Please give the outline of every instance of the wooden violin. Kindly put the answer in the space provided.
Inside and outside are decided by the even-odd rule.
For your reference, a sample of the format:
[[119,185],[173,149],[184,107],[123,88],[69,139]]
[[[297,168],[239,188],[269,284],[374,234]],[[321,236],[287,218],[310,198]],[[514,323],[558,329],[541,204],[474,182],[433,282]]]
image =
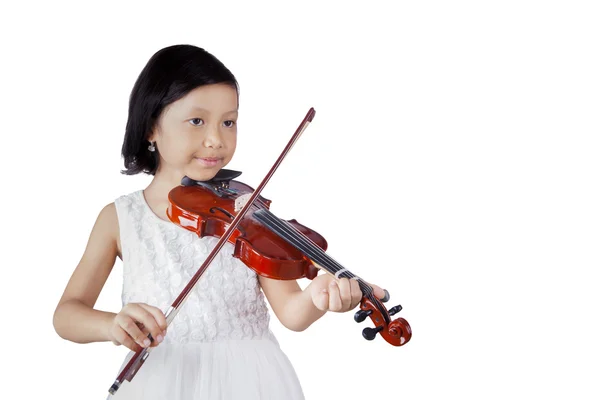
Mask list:
[[[217,175],[209,181],[196,181],[184,176],[181,186],[172,189],[168,196],[170,205],[167,210],[167,216],[174,223],[195,233],[200,237],[208,236],[221,237],[254,190],[250,186],[232,179],[240,175],[239,171],[221,169]],[[261,275],[272,279],[287,280],[305,278],[312,279],[317,276],[318,270],[303,252],[289,244],[251,216],[257,211],[269,208],[271,201],[259,196],[228,240],[235,245],[234,256]],[[320,234],[300,224],[295,220],[290,220],[289,223],[324,250],[327,248],[327,242]]]
[[[196,181],[184,176],[181,184],[169,193],[169,206],[166,213],[172,222],[203,237],[208,235],[218,237],[219,240],[204,262],[165,314],[166,320],[170,324],[204,272],[226,242],[234,244],[235,248],[233,256],[238,258],[258,274],[274,279],[286,280],[303,278],[314,279],[318,272],[316,265],[338,278],[356,279],[363,294],[359,309],[354,316],[355,322],[362,322],[369,316],[376,328],[367,327],[363,331],[363,337],[372,341],[378,333],[389,343],[395,346],[402,346],[410,340],[412,335],[411,327],[403,317],[392,320],[391,316],[403,309],[398,305],[387,310],[383,303],[390,299],[387,291],[384,299],[377,299],[370,285],[337,262],[326,253],[327,242],[321,235],[294,220],[283,220],[274,215],[269,209],[271,201],[259,195],[277,168],[314,116],[316,112],[311,108],[276,162],[256,190],[245,184],[234,180],[242,172],[223,169],[210,181]],[[131,381],[154,347],[147,347],[139,350],[132,356],[110,388],[109,393],[114,394],[125,380]],[[154,341],[149,333],[148,338]]]

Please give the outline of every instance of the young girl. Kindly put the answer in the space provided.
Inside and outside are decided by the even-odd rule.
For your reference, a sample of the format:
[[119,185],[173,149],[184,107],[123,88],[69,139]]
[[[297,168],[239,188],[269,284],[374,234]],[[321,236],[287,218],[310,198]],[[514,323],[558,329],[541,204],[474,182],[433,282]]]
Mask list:
[[[168,329],[164,314],[203,262],[218,239],[213,237],[201,237],[169,221],[166,215],[169,191],[179,185],[184,175],[196,180],[209,180],[231,161],[236,148],[238,105],[238,84],[233,74],[216,58],[201,48],[188,45],[177,45],[162,49],[153,55],[137,79],[130,96],[129,113],[122,150],[127,174],[147,173],[154,176],[148,187],[120,197],[102,209],[92,230],[86,249],[67,286],[55,312],[54,325],[60,337],[79,343],[110,341],[135,351],[148,346],[156,347],[131,382],[125,381],[113,397],[119,399],[170,400],[215,399],[303,399],[303,393],[295,371],[270,330],[265,295],[275,314],[284,326],[295,331],[303,331],[328,311],[345,312],[356,307],[362,296],[357,282],[324,274],[317,276],[303,291],[296,281],[273,280],[258,275],[238,259],[231,256],[234,245],[226,243],[199,281]],[[124,275],[122,298],[123,308],[117,313],[95,310],[94,305],[114,265],[117,256],[122,260]],[[384,291],[373,284],[377,297],[384,298]],[[155,340],[151,344],[147,337],[150,333]]]

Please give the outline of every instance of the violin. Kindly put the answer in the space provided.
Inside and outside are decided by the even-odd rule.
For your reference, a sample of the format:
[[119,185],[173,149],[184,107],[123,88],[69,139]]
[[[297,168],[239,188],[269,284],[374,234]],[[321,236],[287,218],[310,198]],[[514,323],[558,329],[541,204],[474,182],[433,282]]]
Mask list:
[[[226,230],[227,225],[231,223],[245,202],[254,191],[250,186],[232,179],[240,175],[239,171],[221,169],[211,181],[196,181],[184,176],[181,186],[172,189],[168,196],[169,204],[167,215],[171,222],[195,233],[200,237],[208,236],[221,237]],[[302,251],[289,244],[251,216],[257,211],[269,208],[272,201],[259,196],[228,241],[235,245],[233,256],[239,259],[260,275],[277,280],[294,280],[302,278],[312,279],[318,275],[318,269]],[[306,236],[322,249],[326,250],[327,242],[320,234],[302,225],[295,220],[289,220],[289,224]]]
[[[235,180],[242,172],[222,169],[210,181],[197,181],[185,176],[180,185],[170,191],[167,215],[170,220],[181,227],[196,233],[199,237],[210,236],[218,237],[219,240],[204,262],[165,314],[166,320],[170,324],[204,272],[226,242],[234,244],[234,255],[259,275],[274,279],[285,280],[305,278],[313,279],[317,276],[319,267],[338,278],[356,279],[363,295],[360,304],[360,308],[354,315],[355,322],[363,322],[368,316],[376,327],[363,329],[363,338],[373,340],[378,333],[392,346],[404,346],[412,337],[411,327],[404,318],[390,318],[403,308],[399,305],[388,309],[382,304],[390,299],[389,293],[386,289],[384,299],[377,299],[370,285],[344,267],[327,254],[327,242],[320,234],[296,221],[280,219],[270,211],[271,200],[264,198],[260,194],[275,171],[314,116],[316,112],[311,108],[272,168],[256,189]],[[109,394],[114,394],[125,380],[131,381],[154,347],[147,347],[136,351],[109,389]],[[154,341],[149,333],[148,338]]]

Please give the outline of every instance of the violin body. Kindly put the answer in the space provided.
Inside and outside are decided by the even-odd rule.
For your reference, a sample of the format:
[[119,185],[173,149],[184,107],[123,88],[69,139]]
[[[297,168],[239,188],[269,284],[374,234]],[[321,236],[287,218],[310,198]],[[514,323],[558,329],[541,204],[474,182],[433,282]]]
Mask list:
[[[249,196],[254,192],[253,188],[239,181],[226,179],[238,171],[221,170],[219,175],[211,181],[197,181],[187,178],[169,193],[169,206],[166,214],[171,221],[186,229],[196,233],[200,237],[208,236],[221,237],[225,232]],[[234,256],[239,259],[258,274],[269,278],[283,280],[294,280],[302,278],[314,279],[318,273],[318,269],[306,255],[273,233],[253,218],[253,213],[262,208],[269,208],[271,201],[259,195],[227,242],[235,245]],[[321,235],[292,219],[287,221],[325,251],[328,243]]]

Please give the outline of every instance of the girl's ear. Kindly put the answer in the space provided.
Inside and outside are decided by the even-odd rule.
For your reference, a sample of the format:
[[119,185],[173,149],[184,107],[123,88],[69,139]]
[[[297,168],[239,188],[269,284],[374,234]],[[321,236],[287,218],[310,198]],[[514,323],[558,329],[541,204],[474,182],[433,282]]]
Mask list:
[[146,135],[146,140],[148,140],[150,142],[156,142],[159,135],[160,127],[158,124],[152,128]]

